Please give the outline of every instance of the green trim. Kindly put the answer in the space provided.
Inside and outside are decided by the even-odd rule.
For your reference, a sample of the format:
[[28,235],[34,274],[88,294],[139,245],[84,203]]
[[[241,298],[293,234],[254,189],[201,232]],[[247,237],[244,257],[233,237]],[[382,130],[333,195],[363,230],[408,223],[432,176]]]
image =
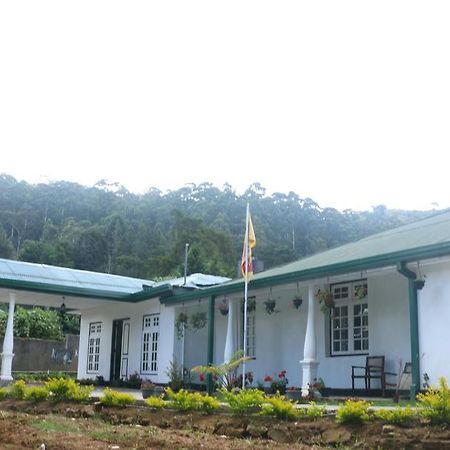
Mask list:
[[[215,317],[215,296],[210,296],[208,303],[208,336],[207,359],[207,366],[213,365],[214,360],[214,339]],[[213,385],[212,374],[207,374],[206,385],[207,383],[207,392],[211,395],[213,391]]]
[[408,279],[408,293],[409,301],[410,323],[410,344],[411,348],[412,380],[410,395],[412,400],[414,400],[420,388],[420,362],[419,339],[417,292],[417,291],[423,287],[423,282],[419,280],[416,280],[416,275],[414,272],[407,268],[406,264],[403,260],[402,262],[397,263],[397,271]]
[[163,285],[153,288],[147,288],[141,291],[131,294],[122,292],[97,289],[93,289],[78,287],[72,287],[61,285],[20,280],[0,279],[0,288],[7,288],[16,290],[36,292],[57,295],[61,295],[95,299],[110,300],[120,301],[133,303],[150,299],[163,295],[169,295],[173,292],[170,285]]
[[[359,259],[297,271],[289,272],[271,276],[263,273],[257,275],[249,284],[249,290],[253,290],[293,282],[304,281],[336,275],[340,275],[356,271],[380,268],[388,266],[395,266],[400,261],[408,262],[413,261],[432,258],[441,256],[450,255],[450,242],[437,244],[396,252]],[[218,296],[243,291],[244,287],[244,282],[240,280],[217,286],[183,294],[168,296],[161,299],[161,303],[166,304],[179,303],[186,302],[208,297],[212,295]]]

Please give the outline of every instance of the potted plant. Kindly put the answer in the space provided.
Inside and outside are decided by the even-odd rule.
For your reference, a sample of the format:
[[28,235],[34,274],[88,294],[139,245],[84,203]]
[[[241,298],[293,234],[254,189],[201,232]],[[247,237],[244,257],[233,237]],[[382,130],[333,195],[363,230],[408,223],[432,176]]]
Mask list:
[[270,315],[271,314],[275,312],[276,300],[270,297],[264,302],[266,313]]
[[355,297],[356,297],[359,299],[364,299],[367,295],[367,285],[363,284],[356,287],[354,293]]
[[333,309],[335,305],[332,292],[328,289],[320,290],[320,288],[316,294],[316,298],[319,302],[320,306],[322,312],[326,312]]
[[269,393],[276,394],[278,391],[283,396],[286,392],[286,386],[288,382],[288,380],[286,377],[286,370],[282,370],[277,376],[274,376],[266,375],[264,379],[265,382],[269,383],[270,388],[269,389]]
[[191,315],[190,323],[192,328],[192,329],[197,330],[204,328],[207,322],[207,316],[206,312],[198,312]]
[[141,381],[141,385],[140,387],[142,396],[144,399],[149,397],[155,395],[155,385],[151,380],[145,379]]
[[[251,312],[255,310],[256,306],[256,302],[255,298],[248,298],[247,301],[247,312]],[[242,303],[242,311],[244,308],[244,300]]]
[[222,315],[227,315],[229,311],[228,303],[226,298],[224,298],[219,302],[218,307],[219,310]]
[[177,338],[180,339],[183,337],[185,328],[188,328],[188,316],[185,312],[180,312],[175,322],[175,326],[176,330]]
[[302,397],[302,389],[299,387],[291,386],[286,389],[286,395],[285,393],[286,398],[295,402],[299,401]]
[[292,302],[295,308],[297,309],[302,305],[303,301],[302,297],[299,295],[297,295],[293,298]]

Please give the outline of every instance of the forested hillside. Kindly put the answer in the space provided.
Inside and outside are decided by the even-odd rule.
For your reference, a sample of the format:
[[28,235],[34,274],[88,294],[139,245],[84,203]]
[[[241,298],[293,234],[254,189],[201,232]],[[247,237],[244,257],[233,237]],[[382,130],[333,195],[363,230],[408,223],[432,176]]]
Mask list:
[[152,279],[182,274],[184,248],[186,242],[190,242],[189,271],[235,276],[241,251],[244,231],[246,202],[250,203],[257,240],[254,255],[264,262],[266,268],[286,262],[424,217],[431,213],[391,210],[376,205],[371,212],[341,211],[330,208],[322,208],[311,199],[302,199],[296,193],[266,195],[265,189],[258,184],[252,184],[243,195],[237,195],[231,186],[227,185],[220,189],[208,183],[188,186],[165,193],[153,188],[143,195],[132,194],[120,185],[100,182],[91,188],[63,181],[47,184],[31,185],[4,174],[0,178],[0,257]]

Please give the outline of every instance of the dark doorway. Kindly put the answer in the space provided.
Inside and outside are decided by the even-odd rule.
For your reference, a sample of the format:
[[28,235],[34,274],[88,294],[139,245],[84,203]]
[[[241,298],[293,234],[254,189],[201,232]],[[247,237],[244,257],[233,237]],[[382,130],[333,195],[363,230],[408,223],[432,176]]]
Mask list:
[[110,380],[111,382],[120,380],[121,358],[122,342],[122,338],[123,320],[122,319],[118,320],[114,320],[112,330],[111,353],[111,361]]

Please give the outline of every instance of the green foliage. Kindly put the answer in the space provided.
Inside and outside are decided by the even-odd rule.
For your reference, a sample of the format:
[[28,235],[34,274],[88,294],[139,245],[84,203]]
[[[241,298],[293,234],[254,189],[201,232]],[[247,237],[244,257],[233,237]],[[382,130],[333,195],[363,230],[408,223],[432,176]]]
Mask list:
[[297,418],[298,414],[297,410],[294,405],[290,400],[286,400],[285,397],[278,393],[271,397],[267,397],[265,400],[266,404],[262,405],[262,414],[276,417],[277,419],[286,420],[293,420]]
[[450,423],[450,392],[447,381],[444,377],[439,377],[439,387],[431,387],[427,389],[425,393],[422,393],[417,396],[418,404],[420,408],[420,414],[431,421],[431,423],[442,424],[446,424]]
[[65,372],[61,371],[51,372],[44,371],[36,372],[25,372],[20,371],[16,372],[13,372],[13,376],[15,380],[23,380],[26,382],[30,382],[47,381],[51,378],[63,378],[67,379],[69,378],[76,379],[76,372]]
[[169,381],[168,386],[175,392],[179,391],[184,385],[182,369],[177,362],[175,358],[174,360],[170,361],[169,366],[165,372],[165,374],[169,377]]
[[2,400],[6,398],[9,394],[9,392],[7,388],[1,387],[0,388],[0,400]]
[[369,417],[368,410],[370,406],[370,403],[362,400],[358,401],[348,400],[343,405],[338,407],[336,414],[336,421],[341,424],[347,423],[360,424],[365,423],[369,421]]
[[32,401],[36,402],[46,400],[49,394],[47,387],[43,386],[34,386],[26,388],[24,396],[24,399],[28,401]]
[[193,410],[207,413],[211,413],[219,408],[220,404],[217,399],[207,395],[203,395],[198,392],[191,393],[183,389],[175,393],[169,386],[166,391],[168,397],[171,402],[172,407],[179,411],[189,411]]
[[230,391],[225,390],[227,389],[221,389],[220,391],[228,404],[233,414],[238,415],[251,414],[260,410],[262,406],[265,401],[265,397],[262,391],[255,389],[249,389],[237,391],[236,390]]
[[306,413],[307,417],[314,420],[320,418],[324,416],[326,411],[326,408],[322,406],[319,406],[314,402],[313,401],[309,403],[309,408],[307,408]]
[[144,400],[147,406],[148,406],[153,409],[159,410],[166,407],[167,406],[167,402],[160,397],[152,396],[150,396]]
[[210,374],[217,380],[217,384],[223,388],[229,391],[235,387],[236,381],[236,372],[238,368],[242,363],[251,359],[250,357],[243,357],[243,351],[237,351],[232,357],[228,363],[224,363],[219,365],[201,366],[197,366],[191,369],[192,372],[201,374],[205,375]]
[[412,424],[418,417],[418,412],[410,407],[411,406],[403,407],[398,406],[393,409],[385,409],[375,410],[373,413],[375,417],[383,421],[393,424],[402,426],[406,426]]
[[80,386],[76,381],[72,379],[56,378],[50,378],[45,384],[49,392],[49,399],[56,402],[65,401],[85,402],[88,400],[93,389],[93,386]]
[[13,398],[21,400],[25,398],[26,385],[25,381],[21,380],[18,380],[11,384],[9,390],[9,396]]
[[103,394],[100,398],[100,403],[105,406],[112,407],[112,406],[117,407],[123,407],[134,404],[136,400],[134,396],[130,394],[115,391],[109,388],[103,390]]

